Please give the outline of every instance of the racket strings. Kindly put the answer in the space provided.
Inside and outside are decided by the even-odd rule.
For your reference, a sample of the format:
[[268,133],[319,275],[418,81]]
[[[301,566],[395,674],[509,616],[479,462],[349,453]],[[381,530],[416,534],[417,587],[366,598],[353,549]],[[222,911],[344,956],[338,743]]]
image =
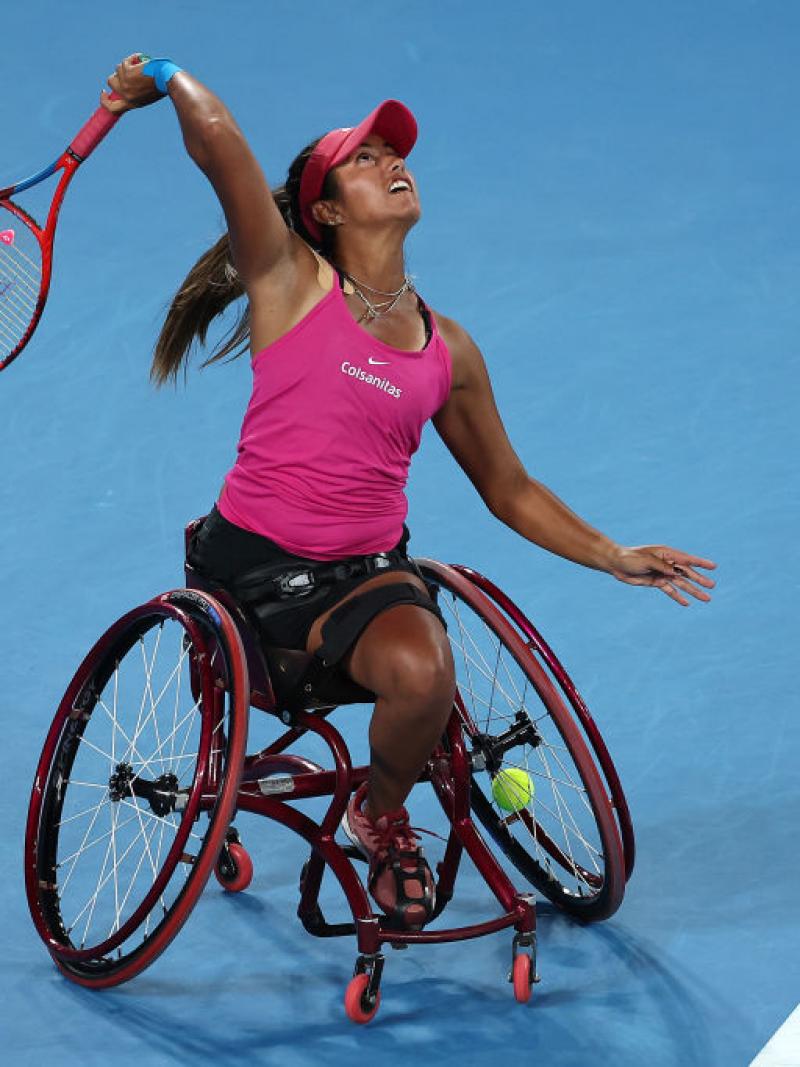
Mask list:
[[13,217],[8,225],[0,212],[0,359],[12,353],[22,340],[36,317],[42,278],[41,249],[35,236],[24,223]]

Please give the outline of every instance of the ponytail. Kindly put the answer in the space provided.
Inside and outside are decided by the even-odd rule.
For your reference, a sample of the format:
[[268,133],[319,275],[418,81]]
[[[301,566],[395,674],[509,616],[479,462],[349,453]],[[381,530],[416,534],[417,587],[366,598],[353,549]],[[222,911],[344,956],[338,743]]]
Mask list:
[[[175,380],[194,343],[204,344],[210,324],[230,304],[244,295],[244,289],[231,262],[229,239],[226,232],[193,266],[173,299],[155,347],[150,374],[151,380],[159,386],[170,380]],[[241,311],[234,325],[203,366],[222,359],[229,354],[234,358],[246,349],[249,338],[249,307],[244,307]]]
[[[228,234],[224,233],[194,264],[173,299],[156,343],[150,373],[151,380],[159,387],[169,380],[176,381],[181,368],[185,368],[194,343],[204,346],[210,325],[230,304],[245,296],[245,290],[233,265]],[[325,228],[321,243],[309,233],[302,221],[299,204],[299,189],[303,170],[316,144],[316,140],[303,150],[291,164],[285,184],[273,190],[273,198],[288,227],[322,255],[331,256],[333,244],[333,230]],[[233,325],[203,364],[202,368],[229,356],[232,360],[248,350],[250,338],[250,305],[245,303]],[[331,198],[335,188],[333,172],[328,173],[322,192],[322,198]]]

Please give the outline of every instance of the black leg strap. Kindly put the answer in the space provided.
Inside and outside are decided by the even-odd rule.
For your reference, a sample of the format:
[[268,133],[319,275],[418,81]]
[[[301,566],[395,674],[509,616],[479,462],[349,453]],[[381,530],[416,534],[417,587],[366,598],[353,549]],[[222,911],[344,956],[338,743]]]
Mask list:
[[292,707],[302,706],[314,692],[315,687],[327,672],[334,670],[355,643],[372,620],[383,611],[400,604],[408,604],[421,607],[435,615],[446,629],[445,620],[437,604],[426,594],[410,583],[398,581],[370,589],[348,600],[335,609],[322,627],[322,642],[308,668],[300,680],[289,702]]
[[369,623],[378,615],[389,608],[401,604],[408,604],[422,607],[437,616],[445,627],[445,622],[439,607],[424,593],[408,582],[397,582],[376,587],[348,600],[334,610],[322,628],[322,643],[315,654],[325,668],[337,664],[355,643]]
[[[394,910],[389,915],[390,926],[399,929],[407,929],[406,918],[408,908],[412,906],[423,907],[426,922],[433,913],[435,902],[432,875],[421,848],[414,851],[391,850],[385,863],[377,863],[369,881],[369,892],[373,893],[376,883],[385,866],[391,868],[396,884],[396,900]],[[422,896],[409,896],[406,886],[414,883],[418,883],[422,890]]]

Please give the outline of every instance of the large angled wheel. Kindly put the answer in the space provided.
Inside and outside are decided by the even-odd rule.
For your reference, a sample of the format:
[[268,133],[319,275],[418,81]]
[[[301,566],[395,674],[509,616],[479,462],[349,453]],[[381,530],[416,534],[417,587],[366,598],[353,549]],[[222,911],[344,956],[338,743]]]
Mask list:
[[[473,772],[471,800],[473,812],[504,855],[537,890],[569,914],[586,921],[605,919],[616,911],[623,899],[626,877],[625,854],[613,789],[609,791],[603,767],[584,736],[584,727],[561,690],[540,661],[529,638],[509,616],[478,587],[475,573],[426,560],[418,560],[426,578],[439,586],[438,602],[447,622],[458,682],[456,705],[472,752]],[[509,805],[509,780],[524,783],[516,803]],[[512,771],[512,779],[502,776],[503,771]]]
[[246,743],[249,697],[247,666],[238,631],[226,610],[210,596],[194,591],[176,590],[130,611],[102,636],[80,666],[57,711],[37,769],[28,816],[25,855],[26,890],[33,921],[60,969],[76,983],[99,987],[117,984],[135,976],[163,951],[181,927],[211,874],[234,812]]

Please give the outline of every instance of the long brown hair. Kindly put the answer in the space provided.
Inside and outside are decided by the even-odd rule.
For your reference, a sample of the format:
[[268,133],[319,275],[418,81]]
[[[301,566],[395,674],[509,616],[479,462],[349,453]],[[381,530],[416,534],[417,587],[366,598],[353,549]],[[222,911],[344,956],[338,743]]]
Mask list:
[[[155,346],[150,373],[151,380],[158,386],[170,380],[175,381],[182,367],[185,371],[190,352],[195,344],[204,345],[210,325],[232,303],[246,294],[232,261],[227,231],[195,263],[174,296]],[[317,139],[303,149],[290,165],[285,183],[272,191],[273,198],[288,227],[323,255],[330,255],[334,231],[325,227],[321,243],[310,234],[303,223],[299,206],[300,182],[305,165],[317,143]],[[236,358],[248,349],[250,334],[250,306],[245,302],[239,311],[236,321],[201,365],[203,367],[226,358]],[[329,171],[322,192],[322,198],[331,198],[335,191],[334,173]]]

